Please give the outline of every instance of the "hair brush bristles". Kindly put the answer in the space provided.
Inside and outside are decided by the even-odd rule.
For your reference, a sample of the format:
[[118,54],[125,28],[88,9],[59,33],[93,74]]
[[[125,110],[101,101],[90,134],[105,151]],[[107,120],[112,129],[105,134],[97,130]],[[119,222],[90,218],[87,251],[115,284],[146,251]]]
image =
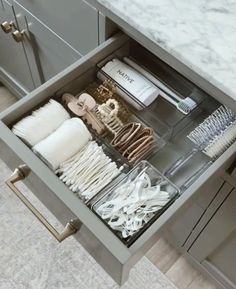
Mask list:
[[214,159],[221,155],[236,139],[236,113],[224,106],[221,106],[216,110],[208,117],[197,127],[187,136],[198,148],[211,158]]
[[222,130],[221,134],[216,137],[216,138],[202,151],[211,158],[214,159],[218,157],[220,155],[229,147],[233,144],[236,139],[236,121],[235,121],[228,127],[223,131]]

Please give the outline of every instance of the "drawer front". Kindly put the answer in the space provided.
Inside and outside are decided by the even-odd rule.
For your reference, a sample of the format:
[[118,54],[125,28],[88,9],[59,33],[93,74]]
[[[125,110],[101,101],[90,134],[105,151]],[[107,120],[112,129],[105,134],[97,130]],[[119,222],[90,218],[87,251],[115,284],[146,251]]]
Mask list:
[[[115,258],[110,252],[102,243],[87,227],[82,224],[79,228],[78,232],[73,236],[95,259],[113,278],[117,283],[121,283],[121,278],[128,278],[128,274],[129,270],[123,270],[120,264],[120,261]],[[62,200],[55,195],[35,173],[31,169],[31,172],[28,177],[24,180],[25,185],[29,188],[32,192],[47,208],[64,226],[71,220],[77,220],[78,218],[65,204]],[[13,150],[8,147],[4,142],[0,141],[0,152],[1,158],[9,167],[13,172],[15,168],[24,163],[22,159],[21,159],[15,154]],[[39,226],[43,225],[39,221]],[[32,214],[32,218],[34,217]]]
[[[20,158],[45,185],[58,198],[62,201],[65,205],[83,224],[84,232],[82,242],[87,249],[96,259],[111,275],[120,285],[127,279],[129,270],[135,262],[140,259],[151,246],[155,243],[163,229],[177,218],[196,196],[204,184],[211,178],[221,174],[227,166],[230,159],[235,152],[236,144],[232,146],[207,169],[204,174],[185,191],[130,247],[125,246],[103,222],[63,184],[51,170],[17,137],[11,131],[8,126],[14,122],[50,96],[55,95],[61,91],[68,91],[72,93],[81,86],[84,81],[88,81],[94,72],[94,66],[99,62],[119,48],[126,50],[126,46],[130,40],[126,35],[121,34],[113,37],[106,41],[93,51],[73,64],[10,108],[1,114],[0,128],[2,141]],[[97,240],[99,245],[95,246],[92,241]],[[92,231],[94,238],[89,238]],[[78,235],[82,234],[79,231]]]
[[201,217],[204,212],[204,211],[200,206],[195,203],[193,203],[189,205],[189,206],[173,223],[169,226],[165,232],[165,236],[171,244],[178,248],[181,248],[184,244],[188,238],[192,230],[195,226]]
[[[207,268],[211,269],[218,273],[221,277],[223,272],[224,280],[227,286],[224,286],[228,289],[227,285],[233,283],[234,287],[231,288],[235,288],[236,284],[235,268],[236,256],[235,248],[236,246],[236,229],[234,229],[231,233],[230,237],[226,238],[216,250],[211,254],[206,262],[203,262],[203,266]],[[226,283],[226,279],[228,282]]]
[[223,179],[235,188],[236,188],[236,158],[234,161],[227,171],[226,171],[222,177],[223,177]]
[[98,45],[98,11],[93,7],[82,0],[73,0],[66,3],[62,0],[57,0],[56,2],[52,0],[35,1],[27,0],[19,0],[14,2],[14,6],[17,2],[30,12],[47,26],[51,29],[62,38],[83,55],[84,55],[93,49]]
[[[56,215],[62,224],[65,225],[70,219],[74,219],[75,215],[66,207],[64,203],[62,203],[60,199],[55,196],[45,185],[32,171],[24,181],[27,186],[33,193],[54,215]],[[23,162],[5,143],[1,141],[0,144],[0,152],[1,158],[8,166],[12,171],[17,167],[23,164]]]
[[187,241],[185,245],[186,249],[189,249],[202,231],[206,225],[215,213],[229,193],[230,193],[233,187],[228,183],[224,181],[223,181],[222,185],[219,187],[215,197],[212,201],[209,206],[201,217],[198,223],[192,232]]
[[205,183],[197,195],[197,197],[189,207],[167,230],[166,235],[169,241],[175,246],[180,247],[184,246],[188,248],[191,241],[196,233],[196,227],[199,222],[203,216],[207,208],[213,200],[219,191],[225,181],[217,176],[214,179],[214,177]]
[[205,227],[188,252],[196,259],[214,276],[215,276],[224,284],[225,288],[235,288],[236,282],[235,273],[236,251],[235,253],[236,235],[236,189],[230,189],[232,190],[228,193],[223,202],[212,218]]
[[[0,69],[2,72],[4,79],[9,78],[12,82],[16,82],[16,85],[21,88],[22,92],[26,93],[33,90],[35,88],[30,69],[24,49],[23,43],[16,43],[12,37],[11,32],[6,33],[0,28],[0,52],[1,58],[0,65]],[[8,1],[4,0],[0,3],[0,23],[14,21],[12,22],[16,23],[15,11],[12,5]]]
[[38,19],[26,10],[19,4],[15,3],[14,6],[16,13],[20,31],[24,31],[24,36],[22,42],[24,44],[26,52],[32,72],[33,77],[37,87],[73,63],[81,57],[81,54],[73,48],[65,41],[53,31],[46,26]]

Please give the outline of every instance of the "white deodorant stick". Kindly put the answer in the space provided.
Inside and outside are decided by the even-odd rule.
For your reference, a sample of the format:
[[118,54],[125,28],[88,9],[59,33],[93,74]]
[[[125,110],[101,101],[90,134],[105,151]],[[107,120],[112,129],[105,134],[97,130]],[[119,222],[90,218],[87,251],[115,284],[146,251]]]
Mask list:
[[[145,106],[149,106],[157,97],[159,93],[159,89],[151,82],[143,76],[137,71],[121,61],[115,58],[113,60],[109,61],[106,65],[102,67],[102,71],[104,71],[107,75],[121,86],[121,88],[117,87],[117,93],[121,95],[124,99],[132,105],[139,110],[143,108],[124,92],[127,91]],[[98,78],[104,81],[105,79],[105,75],[98,72]],[[124,90],[121,89],[124,88]]]

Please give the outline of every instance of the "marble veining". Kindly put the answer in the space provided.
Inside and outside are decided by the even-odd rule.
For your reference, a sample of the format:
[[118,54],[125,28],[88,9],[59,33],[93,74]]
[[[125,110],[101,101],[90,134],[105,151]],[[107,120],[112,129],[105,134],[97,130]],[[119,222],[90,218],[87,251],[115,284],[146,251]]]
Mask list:
[[182,0],[148,0],[144,1],[136,0],[128,1],[130,0],[96,0],[101,4],[112,11],[125,21],[164,49],[207,80],[215,86],[235,100],[236,100],[236,0],[200,0],[196,1]]

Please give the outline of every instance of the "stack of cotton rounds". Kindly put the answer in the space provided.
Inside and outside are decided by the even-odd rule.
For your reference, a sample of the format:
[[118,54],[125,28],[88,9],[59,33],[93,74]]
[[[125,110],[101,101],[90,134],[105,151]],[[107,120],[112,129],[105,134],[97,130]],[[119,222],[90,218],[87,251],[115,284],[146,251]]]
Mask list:
[[78,117],[71,118],[68,113],[61,104],[51,99],[48,103],[21,120],[13,126],[12,131],[31,147],[34,153],[52,169],[55,173],[60,175],[60,179],[69,186],[70,189],[80,197],[87,200],[94,196],[98,191],[119,174],[122,168],[118,169],[116,165],[103,151],[102,147],[98,146],[96,142],[92,140],[92,136],[83,121]]
[[32,112],[32,114],[24,118],[14,125],[12,129],[13,133],[20,137],[21,139],[33,149],[34,153],[38,155],[52,170],[56,170],[60,164],[70,158],[86,145],[93,138],[81,119],[77,118],[70,118],[69,114],[60,103],[52,99],[51,98],[47,104]]
[[37,144],[33,147],[33,151],[51,168],[55,171],[59,166],[59,165],[71,157],[83,148],[92,138],[90,133],[85,125],[81,119],[77,118],[71,118],[71,119],[64,121],[62,125],[56,130],[43,140]]
[[21,138],[24,142],[30,146],[33,146],[45,138],[54,131],[66,120],[70,118],[69,114],[60,103],[52,99],[50,99],[48,103],[36,110],[30,115],[24,118],[14,125],[12,129],[13,133]]

